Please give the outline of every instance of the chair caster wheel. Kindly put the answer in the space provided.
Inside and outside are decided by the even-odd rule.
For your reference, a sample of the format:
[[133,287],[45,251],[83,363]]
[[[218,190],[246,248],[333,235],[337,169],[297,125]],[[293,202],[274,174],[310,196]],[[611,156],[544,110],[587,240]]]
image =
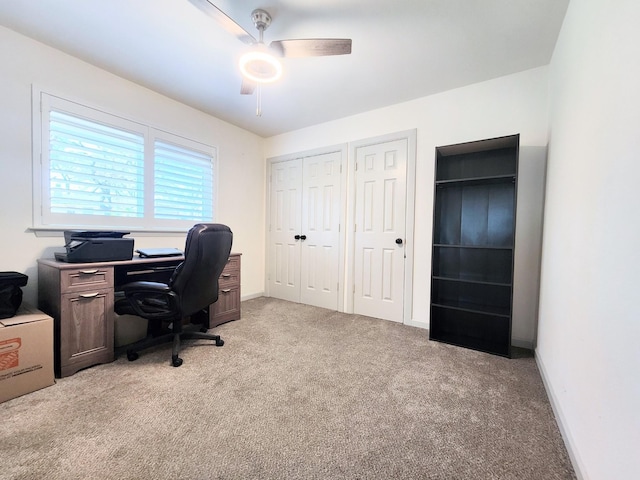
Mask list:
[[223,339],[219,338],[216,341],[216,346],[218,346],[219,347],[224,345],[224,343]]
[[177,356],[173,357],[172,355],[172,364],[174,367],[178,367],[182,365],[183,361],[182,359]]
[[130,361],[134,361],[138,359],[139,358],[139,354],[137,352],[131,351],[127,351],[127,359]]

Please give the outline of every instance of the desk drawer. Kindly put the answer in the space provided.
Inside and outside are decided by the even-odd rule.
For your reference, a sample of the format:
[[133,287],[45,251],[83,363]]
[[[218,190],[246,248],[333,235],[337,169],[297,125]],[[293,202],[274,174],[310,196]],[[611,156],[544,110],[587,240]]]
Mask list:
[[219,292],[218,301],[211,306],[210,309],[209,328],[212,328],[222,323],[240,318],[240,311],[241,307],[240,302],[240,286],[236,286],[231,288],[221,288]]
[[64,270],[60,271],[61,291],[67,293],[87,290],[88,289],[97,289],[112,288],[114,276],[112,267],[96,267],[94,268]]
[[227,262],[227,263],[223,270],[223,274],[228,272],[235,271],[239,272],[240,270],[240,256],[238,255],[232,255]]
[[219,292],[218,301],[212,305],[209,310],[209,329],[226,322],[239,319],[241,315],[240,288],[241,264],[241,254],[234,254],[232,253],[219,279]]
[[240,281],[240,274],[239,270],[228,271],[225,269],[221,275],[219,279],[219,288],[224,289],[236,286],[238,286]]
[[149,263],[139,263],[121,266],[116,266],[115,271],[115,286],[117,291],[123,285],[137,281],[144,281],[164,283],[168,284],[176,268],[182,261],[177,259],[176,261],[157,263],[159,264]]

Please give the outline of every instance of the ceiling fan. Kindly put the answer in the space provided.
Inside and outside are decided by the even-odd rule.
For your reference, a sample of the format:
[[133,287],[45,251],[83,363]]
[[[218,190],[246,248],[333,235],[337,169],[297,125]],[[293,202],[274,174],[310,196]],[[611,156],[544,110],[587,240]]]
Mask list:
[[251,95],[257,90],[258,97],[256,115],[261,116],[261,84],[273,82],[282,75],[282,67],[278,57],[295,58],[317,56],[326,56],[351,54],[352,39],[315,38],[311,39],[292,39],[272,41],[268,46],[263,43],[263,32],[269,27],[272,19],[268,12],[262,9],[255,9],[251,14],[252,21],[259,33],[257,40],[209,0],[188,0],[194,5],[218,22],[225,29],[245,44],[252,46],[251,50],[243,55],[240,60],[240,67],[243,77],[240,94]]

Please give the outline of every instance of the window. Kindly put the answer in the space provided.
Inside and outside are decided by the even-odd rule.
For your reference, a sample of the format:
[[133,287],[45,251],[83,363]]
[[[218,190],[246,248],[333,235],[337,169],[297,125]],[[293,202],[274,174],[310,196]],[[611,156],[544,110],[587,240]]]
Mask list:
[[195,223],[214,221],[214,193],[216,152],[214,148],[39,91],[34,97],[40,105],[39,121],[34,123],[34,228],[49,229],[89,228],[95,229],[184,230]]
[[211,158],[204,154],[162,141],[156,140],[154,144],[154,183],[155,187],[154,196],[154,216],[158,219],[177,219],[190,221],[197,220],[211,220],[213,215],[213,193],[212,189],[213,179],[213,174]]

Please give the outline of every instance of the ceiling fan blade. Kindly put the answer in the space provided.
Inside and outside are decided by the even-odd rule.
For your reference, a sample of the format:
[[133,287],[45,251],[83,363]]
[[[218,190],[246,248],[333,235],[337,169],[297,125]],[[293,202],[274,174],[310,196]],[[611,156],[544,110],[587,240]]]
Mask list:
[[257,40],[232,19],[221,10],[208,0],[189,0],[192,4],[211,17],[215,20],[226,30],[244,43],[250,45],[257,43]]
[[273,41],[269,47],[284,57],[294,58],[316,56],[325,56],[351,54],[352,39],[320,39],[297,39]]
[[252,95],[256,89],[257,83],[252,81],[245,78],[243,78],[241,88],[241,92],[239,92],[243,95]]

